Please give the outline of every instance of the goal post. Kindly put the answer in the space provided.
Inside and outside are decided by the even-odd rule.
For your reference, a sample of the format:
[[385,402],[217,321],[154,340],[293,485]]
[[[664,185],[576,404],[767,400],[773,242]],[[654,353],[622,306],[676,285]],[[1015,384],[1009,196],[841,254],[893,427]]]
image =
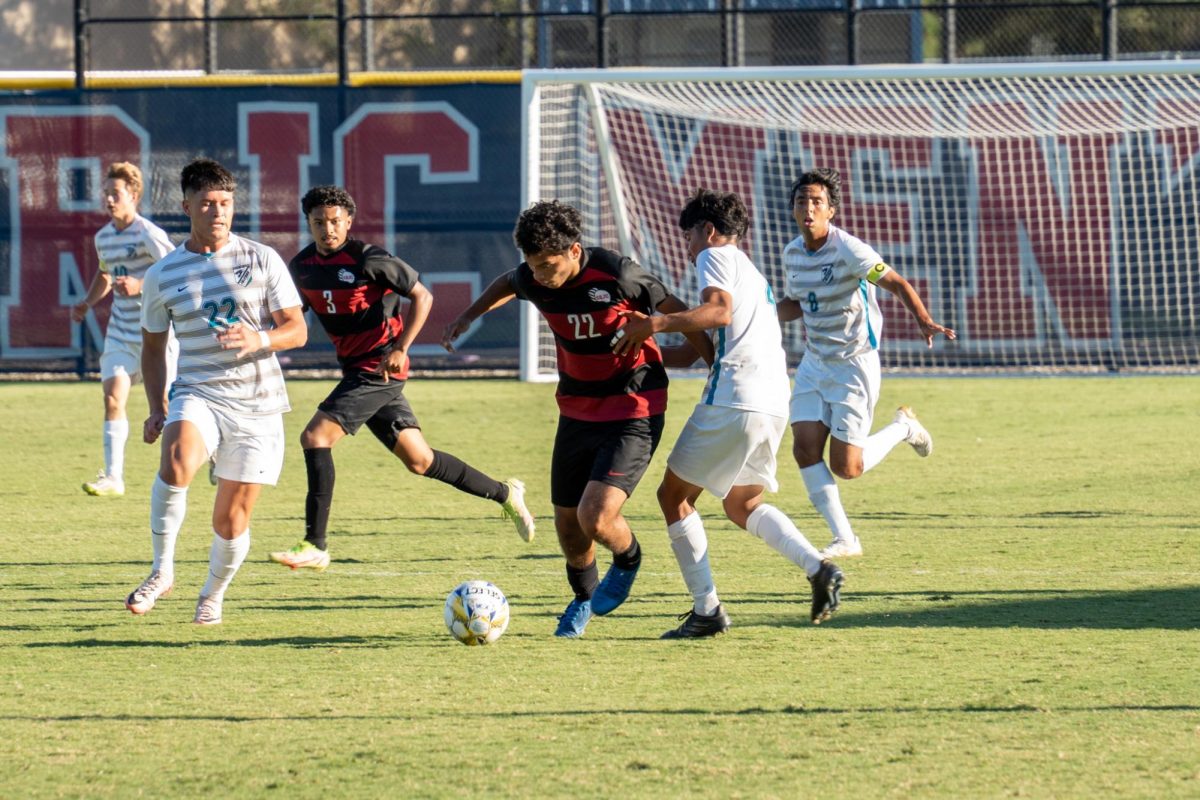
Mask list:
[[[1200,61],[985,65],[637,70],[535,70],[524,73],[523,204],[555,198],[581,209],[585,244],[609,247],[633,257],[689,304],[697,301],[696,283],[676,221],[685,199],[699,186],[738,193],[751,211],[751,228],[743,245],[779,295],[783,292],[782,248],[800,233],[791,215],[788,189],[797,174],[817,166],[836,168],[843,177],[842,205],[834,222],[870,244],[918,289],[935,318],[958,331],[959,339],[928,349],[899,300],[880,291],[886,326],[881,354],[885,369],[909,371],[992,372],[1200,371],[1197,317],[1200,294]],[[555,378],[554,341],[534,308],[523,304],[521,374],[527,381]],[[804,351],[802,324],[783,327],[791,363]]]

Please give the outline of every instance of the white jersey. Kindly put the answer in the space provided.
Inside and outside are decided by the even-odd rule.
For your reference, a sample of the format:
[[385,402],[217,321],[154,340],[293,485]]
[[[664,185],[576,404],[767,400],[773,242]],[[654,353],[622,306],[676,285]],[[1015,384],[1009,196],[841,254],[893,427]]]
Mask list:
[[[111,221],[98,230],[94,237],[100,272],[109,273],[111,278],[128,277],[142,279],[150,266],[173,250],[174,246],[165,232],[147,219],[137,215],[133,222],[120,232]],[[141,347],[141,296],[121,296],[114,291],[105,341],[119,342]]]
[[732,318],[729,324],[713,331],[715,356],[701,400],[702,405],[722,406],[760,412],[779,417],[787,417],[790,391],[785,353],[773,294],[767,281],[743,251],[733,244],[705,249],[696,257],[699,292],[711,287],[730,293],[733,301]]
[[786,246],[783,257],[786,279],[785,298],[800,302],[806,335],[806,351],[818,358],[829,360],[845,359],[878,349],[882,333],[882,317],[877,301],[875,284],[889,269],[877,251],[857,238],[831,224],[825,244],[815,252],[807,251],[803,237],[798,237]]
[[198,254],[181,246],[148,270],[143,289],[142,327],[151,332],[165,332],[171,325],[179,342],[178,370],[172,393],[192,393],[219,407],[250,416],[281,413],[290,409],[280,364],[273,352],[256,352],[239,359],[234,350],[223,350],[215,337],[221,326],[239,321],[253,330],[268,330],[273,327],[271,312],[301,306],[301,300],[284,262],[271,247],[233,235],[223,249],[211,254]]

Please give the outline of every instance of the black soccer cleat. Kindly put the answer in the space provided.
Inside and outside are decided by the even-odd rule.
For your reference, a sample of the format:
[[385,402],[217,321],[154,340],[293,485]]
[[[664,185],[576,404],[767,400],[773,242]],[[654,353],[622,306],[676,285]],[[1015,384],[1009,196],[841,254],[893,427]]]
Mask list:
[[666,632],[659,638],[666,639],[693,638],[711,637],[727,631],[731,625],[730,620],[722,605],[718,605],[712,616],[697,614],[693,608],[678,618],[685,620],[678,628]]
[[808,578],[811,585],[812,596],[811,617],[812,624],[819,624],[830,617],[838,609],[840,600],[840,590],[844,582],[844,575],[840,568],[831,561],[827,560],[821,562],[818,572]]

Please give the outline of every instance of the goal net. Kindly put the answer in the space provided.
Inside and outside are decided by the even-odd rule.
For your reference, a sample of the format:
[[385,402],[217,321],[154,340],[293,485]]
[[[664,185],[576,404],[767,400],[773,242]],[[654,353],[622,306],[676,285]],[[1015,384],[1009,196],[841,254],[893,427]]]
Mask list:
[[[1130,370],[1200,372],[1196,309],[1200,293],[1200,177],[1200,66],[1195,61],[1056,65],[634,71],[531,71],[524,78],[525,121],[524,200],[557,199],[578,206],[585,219],[584,245],[600,245],[629,254],[690,304],[698,297],[677,218],[685,199],[699,186],[738,193],[753,219],[743,246],[780,295],[784,288],[781,251],[799,232],[791,214],[789,187],[799,173],[817,166],[837,168],[843,179],[842,206],[834,222],[876,248],[921,294],[935,319],[957,330],[959,339],[927,349],[908,313],[890,293],[879,292],[885,323],[881,355],[885,369],[942,371],[1092,372]],[[522,314],[522,377],[553,378],[555,369],[553,337],[528,303]],[[794,364],[804,351],[802,323],[784,325],[785,345]]]

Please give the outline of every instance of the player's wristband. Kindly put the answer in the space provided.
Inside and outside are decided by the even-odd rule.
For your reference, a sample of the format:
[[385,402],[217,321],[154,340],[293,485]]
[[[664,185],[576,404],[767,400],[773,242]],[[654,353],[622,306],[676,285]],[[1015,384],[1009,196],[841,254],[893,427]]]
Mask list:
[[260,330],[258,333],[260,344],[259,349],[263,351],[270,350],[271,344],[271,340],[268,332],[264,330]]

